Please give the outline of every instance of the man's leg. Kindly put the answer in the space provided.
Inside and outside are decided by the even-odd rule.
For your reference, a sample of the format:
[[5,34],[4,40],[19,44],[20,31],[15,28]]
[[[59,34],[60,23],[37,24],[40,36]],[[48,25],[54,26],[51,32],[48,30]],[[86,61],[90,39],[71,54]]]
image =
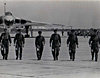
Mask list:
[[9,59],[8,58],[8,54],[9,50],[8,48],[5,48],[5,52],[6,50],[5,55],[5,60]]
[[37,51],[37,59],[40,60],[40,53],[41,52]]
[[36,49],[37,59],[38,60],[40,60],[40,48],[37,47]]
[[59,52],[60,49],[58,48],[60,47],[56,48],[56,60],[58,60]]
[[95,61],[99,60],[98,59],[98,54],[99,48],[97,47],[95,51]]
[[4,49],[2,45],[1,47],[1,54],[3,57],[4,53]]
[[18,55],[19,53],[18,52],[20,51],[16,50],[16,60],[18,60]]
[[72,60],[72,46],[70,44],[69,48],[69,52],[70,60]]
[[98,59],[98,53],[96,51],[95,56],[95,61],[99,60]]
[[3,61],[5,58],[4,51],[4,47],[2,45],[1,47],[1,54],[3,57]]
[[22,47],[20,47],[20,60],[22,60]]
[[15,47],[16,56],[16,60],[18,60],[19,50],[19,48],[17,44]]
[[52,54],[55,61],[55,48],[53,46],[52,50]]
[[4,50],[1,50],[1,53],[3,57],[3,61],[5,58]]
[[43,51],[43,47],[44,46],[40,47],[40,61],[42,56]]
[[94,52],[92,48],[91,51],[92,60],[94,60]]
[[75,59],[75,50],[72,50],[72,61],[76,60]]
[[74,62],[75,58],[75,52],[72,53],[72,58],[74,59],[72,59]]
[[72,53],[70,49],[69,52],[70,60],[72,60]]

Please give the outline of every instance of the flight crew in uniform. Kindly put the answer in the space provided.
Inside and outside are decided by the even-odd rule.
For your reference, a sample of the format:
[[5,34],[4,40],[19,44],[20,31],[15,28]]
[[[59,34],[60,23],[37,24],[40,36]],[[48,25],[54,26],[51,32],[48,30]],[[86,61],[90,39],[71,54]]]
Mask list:
[[[57,34],[57,29],[55,29],[54,32],[55,33],[51,35],[50,40],[50,47],[52,47],[52,54],[54,59],[54,60],[58,60],[59,53],[61,45],[61,38],[59,34]],[[52,46],[51,45],[52,42]]]
[[67,48],[69,45],[69,50],[70,60],[74,61],[75,59],[76,46],[76,44],[78,49],[78,39],[76,35],[74,30],[71,30],[71,31],[67,40]]
[[8,59],[9,47],[10,44],[11,46],[11,39],[10,34],[9,34],[7,29],[4,29],[4,33],[2,33],[0,38],[1,46],[1,53],[3,57],[3,61],[4,59],[7,60]]
[[35,42],[36,50],[37,56],[37,60],[41,60],[42,55],[44,46],[45,44],[45,40],[44,36],[40,35],[42,34],[42,31],[38,31],[38,34],[40,34],[36,37]]
[[89,44],[91,48],[91,52],[92,60],[94,60],[94,53],[95,55],[95,61],[99,60],[98,59],[98,55],[99,49],[100,40],[98,36],[97,30],[95,29],[94,28],[94,32],[91,36],[89,40]]
[[[22,59],[22,51],[25,43],[25,39],[22,33],[21,34],[21,29],[16,30],[19,32],[15,35],[14,39],[14,43],[16,54],[16,61],[18,58],[19,57],[21,61]],[[20,57],[18,56],[20,55]],[[19,53],[19,51],[20,51],[20,52]]]

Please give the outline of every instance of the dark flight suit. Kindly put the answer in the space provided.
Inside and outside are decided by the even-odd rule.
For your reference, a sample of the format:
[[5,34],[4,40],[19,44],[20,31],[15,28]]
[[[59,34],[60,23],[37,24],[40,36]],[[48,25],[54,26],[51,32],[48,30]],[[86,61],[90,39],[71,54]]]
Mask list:
[[92,61],[94,58],[94,53],[95,55],[95,60],[96,62],[98,58],[99,46],[98,44],[100,44],[100,40],[98,36],[99,35],[91,35],[90,39],[89,40],[89,45],[91,45],[91,49]]
[[15,36],[14,41],[14,45],[16,43],[15,47],[16,53],[16,61],[18,59],[19,53],[19,48],[20,50],[20,61],[22,58],[22,53],[23,45],[25,44],[25,40],[23,35],[19,33],[18,32]]
[[36,51],[37,55],[37,59],[40,60],[41,60],[42,55],[45,42],[45,38],[42,36],[37,36],[35,40]]
[[78,39],[76,35],[74,34],[69,34],[69,36],[67,40],[67,46],[69,43],[69,51],[70,59],[74,61],[75,57],[76,47],[77,44],[78,46]]
[[61,45],[61,38],[59,34],[52,34],[50,40],[50,46],[52,42],[52,53],[54,60],[58,60],[59,53]]
[[7,60],[9,51],[9,41],[11,44],[11,38],[9,34],[10,33],[2,33],[0,39],[1,44],[2,42],[1,47],[1,53],[3,57],[3,59]]

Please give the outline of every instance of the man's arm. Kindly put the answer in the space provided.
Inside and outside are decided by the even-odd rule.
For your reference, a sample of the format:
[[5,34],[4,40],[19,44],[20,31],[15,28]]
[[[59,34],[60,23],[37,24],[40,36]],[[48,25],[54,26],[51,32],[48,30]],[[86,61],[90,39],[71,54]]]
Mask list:
[[17,37],[17,33],[14,38],[14,44],[15,44]]
[[69,35],[67,40],[66,44],[67,42],[67,48],[69,45],[70,41],[70,37]]
[[9,33],[9,42],[12,43],[11,38]]
[[1,33],[0,40],[0,44],[2,39],[2,35]]
[[78,39],[76,35],[76,43],[78,49]]
[[45,43],[45,38],[43,36],[43,46]]
[[61,44],[61,36],[59,34],[59,41]]
[[89,40],[89,44],[90,46],[92,39],[92,35]]
[[76,43],[78,46],[78,39],[76,35]]
[[58,34],[59,35],[59,39],[60,45],[59,45],[61,48],[61,36]]
[[25,38],[22,34],[22,39],[24,45],[25,43]]
[[35,45],[37,48],[37,36],[35,39]]
[[49,43],[50,43],[50,47],[51,47],[51,43],[52,41],[53,35],[51,35]]
[[100,37],[98,37],[99,43],[100,46]]
[[68,46],[70,39],[70,35],[67,40],[67,44]]

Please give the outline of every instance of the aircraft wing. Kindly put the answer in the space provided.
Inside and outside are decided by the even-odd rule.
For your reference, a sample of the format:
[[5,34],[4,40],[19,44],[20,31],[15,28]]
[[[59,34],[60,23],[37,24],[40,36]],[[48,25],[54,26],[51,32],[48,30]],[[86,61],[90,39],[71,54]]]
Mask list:
[[53,28],[57,27],[55,28],[60,27],[62,28],[64,25],[58,24],[48,23],[35,21],[31,21],[23,19],[21,19],[17,18],[16,20],[15,18],[15,23],[13,27],[18,27],[16,28],[20,27],[19,28],[23,26],[23,27],[27,26],[38,27],[40,26],[43,27],[41,26],[45,27]]
[[48,27],[46,26],[50,27],[54,26],[61,27],[65,25],[60,24],[49,23],[45,22],[33,21],[28,20],[19,18],[18,17],[14,17],[15,19],[15,24],[19,24],[27,26],[27,25],[36,26],[44,26]]
[[32,26],[42,26],[51,25],[51,24],[39,22],[32,22]]
[[[17,27],[20,26],[18,27],[23,26],[42,26],[51,27],[55,26],[60,27],[58,26],[62,26],[64,25],[56,24],[48,23],[35,21],[32,21],[20,18],[13,16],[11,12],[6,12],[4,17],[4,15],[2,16],[0,16],[0,27],[3,27],[4,24],[5,26],[9,28],[17,26]],[[3,24],[3,25],[2,25],[2,24]]]

